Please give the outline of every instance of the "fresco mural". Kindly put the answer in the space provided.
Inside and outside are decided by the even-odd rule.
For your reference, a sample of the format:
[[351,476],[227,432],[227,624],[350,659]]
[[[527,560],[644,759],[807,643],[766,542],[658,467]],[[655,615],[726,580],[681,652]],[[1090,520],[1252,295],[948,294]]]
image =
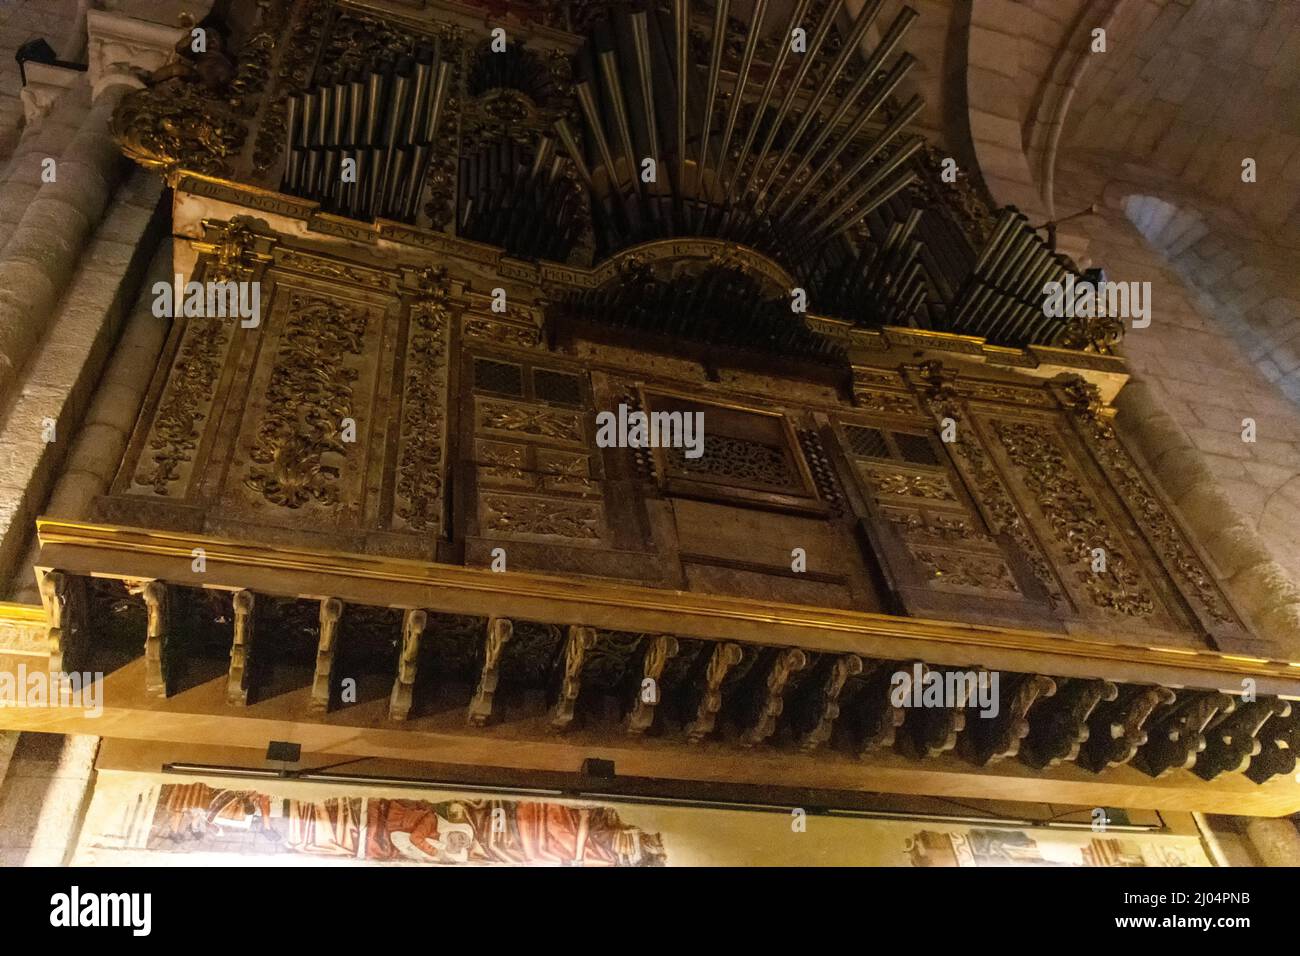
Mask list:
[[965,832],[920,831],[909,838],[905,846],[913,867],[987,867],[1010,866],[1075,867],[1138,867],[1161,866],[1184,867],[1204,862],[1184,847],[1134,838],[1091,838],[1084,844],[1056,841],[1043,846],[1028,832],[1021,830],[972,828]]
[[921,819],[889,819],[614,801],[474,794],[469,792],[271,779],[234,787],[229,779],[104,770],[99,774],[73,862],[79,865],[181,865],[564,866],[600,867],[736,865],[857,865],[919,867],[1058,866],[1095,867],[1207,866],[1211,864],[1195,834],[1158,831],[1098,835],[1086,829],[960,824]]
[[[371,862],[406,862],[447,865],[474,864],[609,866],[663,866],[666,856],[659,836],[622,823],[616,810],[600,806],[574,806],[532,801],[469,799],[441,801],[344,796],[310,800],[281,797],[254,790],[223,789],[199,782],[158,785],[143,848],[152,852],[257,855],[296,854]],[[131,822],[125,820],[118,837],[126,846],[139,845]],[[113,834],[105,834],[100,845],[111,845]]]

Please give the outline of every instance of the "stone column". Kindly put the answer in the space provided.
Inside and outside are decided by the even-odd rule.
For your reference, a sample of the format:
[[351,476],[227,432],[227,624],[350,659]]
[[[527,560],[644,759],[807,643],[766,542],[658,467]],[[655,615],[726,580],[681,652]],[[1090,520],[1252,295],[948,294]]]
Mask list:
[[40,176],[45,137],[24,151],[23,162],[10,170],[23,176],[15,185],[31,186],[28,180],[35,171],[39,186],[0,251],[0,336],[0,411],[20,379],[23,366],[79,260],[80,253],[102,217],[127,165],[109,133],[113,112],[125,93],[143,86],[142,77],[165,63],[184,31],[101,11],[88,11],[89,65],[85,80],[58,98],[69,102],[63,114],[75,109],[89,97],[88,107],[68,145],[55,158],[55,181],[46,183]]
[[42,184],[0,253],[0,310],[7,318],[0,328],[0,401],[6,400],[17,382],[23,365],[79,261],[81,250],[104,214],[113,190],[120,178],[125,164],[108,132],[109,118],[127,87],[116,85],[109,87],[92,106],[76,136],[55,163],[56,181]]
[[1290,818],[1257,818],[1250,821],[1246,827],[1246,834],[1253,849],[1266,867],[1293,867],[1300,866],[1300,832]]
[[[169,330],[170,320],[153,315],[152,285],[157,281],[172,281],[172,241],[167,239],[161,242],[145,275],[139,295],[124,328],[45,509],[47,516],[68,519],[88,519],[96,496],[105,493],[120,463]],[[34,535],[18,568],[11,600],[31,604],[41,603],[32,569],[39,549]]]

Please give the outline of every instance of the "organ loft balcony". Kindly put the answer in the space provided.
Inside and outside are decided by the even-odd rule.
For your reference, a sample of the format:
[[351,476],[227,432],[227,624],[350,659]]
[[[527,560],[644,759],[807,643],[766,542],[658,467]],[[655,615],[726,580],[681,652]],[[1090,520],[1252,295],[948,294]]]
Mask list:
[[[1045,309],[1045,288],[1098,282],[1016,209],[999,209],[917,124],[923,103],[908,95],[910,9],[873,26],[874,3],[844,31],[817,23],[794,56],[784,20],[738,25],[691,4],[514,4],[500,36],[477,4],[270,0],[250,30],[205,26],[222,43],[186,44],[116,108],[113,132],[124,153],[168,182],[174,258],[156,290],[170,333],[121,459],[88,514],[48,514],[36,523],[40,603],[0,606],[0,662],[103,676],[104,712],[93,724],[73,707],[0,711],[3,727],[248,747],[291,736],[311,753],[378,756],[542,772],[573,772],[588,758],[613,760],[620,774],[679,781],[1277,815],[1299,811],[1300,662],[1250,618],[1115,416],[1127,380],[1122,317]],[[936,683],[993,690],[915,709],[908,695]]]

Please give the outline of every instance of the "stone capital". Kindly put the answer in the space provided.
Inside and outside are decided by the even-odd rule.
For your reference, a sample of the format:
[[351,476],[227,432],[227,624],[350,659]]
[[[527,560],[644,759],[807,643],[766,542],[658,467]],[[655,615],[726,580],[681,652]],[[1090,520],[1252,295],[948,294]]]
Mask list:
[[26,122],[30,125],[49,113],[56,100],[82,77],[82,71],[71,67],[30,61],[24,65],[25,82],[20,94]]
[[146,77],[175,57],[175,47],[188,32],[180,26],[171,27],[107,11],[89,10],[87,14],[88,47],[87,52],[89,79],[95,98],[110,86],[121,84],[142,89]]

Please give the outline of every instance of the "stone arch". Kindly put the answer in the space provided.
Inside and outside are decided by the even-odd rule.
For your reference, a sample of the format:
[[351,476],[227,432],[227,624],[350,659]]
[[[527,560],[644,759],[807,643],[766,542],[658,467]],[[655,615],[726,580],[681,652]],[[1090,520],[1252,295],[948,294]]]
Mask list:
[[1119,206],[1150,247],[1195,296],[1197,303],[1232,337],[1268,380],[1273,381],[1290,400],[1300,405],[1300,342],[1294,333],[1300,322],[1300,289],[1283,286],[1276,271],[1260,266],[1260,251],[1247,238],[1222,227],[1192,202],[1149,193],[1125,191]]

